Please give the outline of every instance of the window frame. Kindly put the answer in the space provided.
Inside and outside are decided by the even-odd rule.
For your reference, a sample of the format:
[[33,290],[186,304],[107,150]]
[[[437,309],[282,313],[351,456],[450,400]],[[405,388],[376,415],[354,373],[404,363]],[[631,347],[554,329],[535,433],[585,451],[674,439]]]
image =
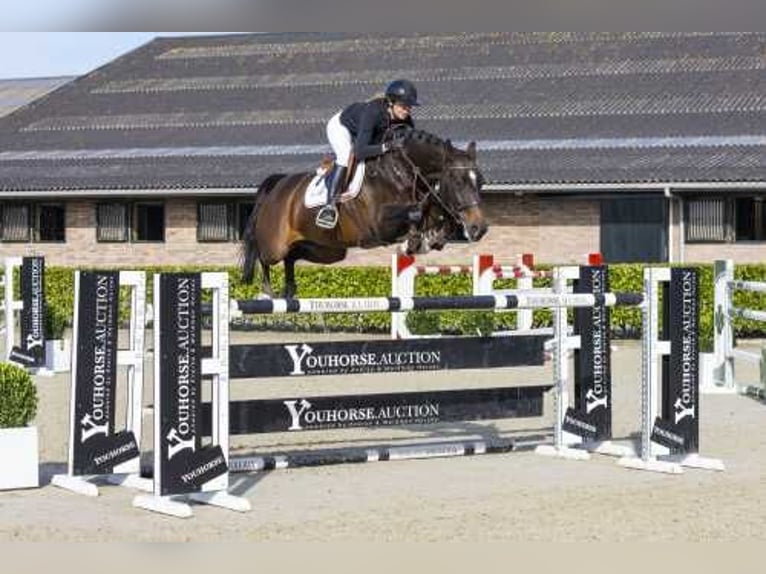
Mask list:
[[[131,218],[129,224],[131,243],[150,244],[160,244],[166,242],[167,230],[167,215],[166,202],[162,200],[143,200],[131,202],[129,211]],[[162,209],[162,239],[139,239],[137,226],[138,224],[138,209],[144,207],[160,206]]]
[[[237,242],[242,241],[247,221],[249,220],[250,214],[255,205],[255,201],[251,200],[223,199],[224,200],[208,199],[201,199],[197,201],[197,228],[196,233],[198,243],[214,243]],[[201,238],[201,213],[203,205],[225,205],[227,221],[226,223],[227,233],[226,239],[207,239]],[[244,218],[244,224],[240,225]]]
[[[48,244],[62,244],[67,242],[67,202],[59,202],[43,201],[35,204],[35,210],[33,226],[34,242]],[[40,221],[42,209],[46,207],[53,207],[60,208],[63,216],[62,239],[42,239],[41,234],[41,226]]]
[[[34,203],[30,202],[9,201],[0,203],[0,243],[9,244],[14,244],[31,243],[34,239],[34,235],[32,227]],[[4,211],[9,207],[21,207],[26,208],[26,239],[7,239],[5,236],[5,225],[4,221],[5,215]]]
[[[748,194],[739,193],[723,195],[701,195],[684,198],[684,242],[688,244],[726,244],[730,245],[766,243],[766,193],[758,194]],[[689,237],[692,229],[690,213],[692,203],[707,200],[721,200],[724,206],[723,223],[724,228],[723,239],[694,239]],[[761,205],[761,214],[756,219],[755,225],[760,225],[760,232],[753,228],[753,232],[756,237],[760,235],[763,239],[738,239],[738,205],[744,200],[748,200]]]
[[[732,198],[733,208],[733,223],[732,221],[733,231],[734,243],[761,243],[766,242],[766,199],[762,196],[740,196]],[[746,201],[750,202],[753,208],[752,213],[753,219],[750,225],[754,238],[739,238],[740,226],[740,205]]]
[[[693,198],[689,198],[684,201],[684,211],[683,215],[685,224],[684,241],[690,244],[723,244],[731,242],[731,224],[730,203],[727,198],[718,196],[711,197],[699,196]],[[723,237],[719,239],[702,239],[692,238],[691,235],[693,228],[691,220],[692,203],[707,202],[713,200],[722,202],[723,208],[722,222],[723,226]]]
[[[232,213],[234,205],[232,202],[223,200],[199,200],[197,203],[197,218],[196,237],[198,243],[226,243],[232,241],[232,236],[233,232],[232,225]],[[207,206],[225,207],[225,220],[224,224],[225,228],[224,238],[202,238],[202,210]]]
[[[129,202],[119,201],[104,201],[95,203],[96,217],[96,243],[112,243],[110,244],[126,243],[130,243],[130,235],[129,231],[131,227],[130,222],[130,206]],[[103,206],[120,206],[123,208],[124,212],[122,231],[123,239],[104,239],[99,236],[102,225],[101,219],[102,215],[99,209]]]

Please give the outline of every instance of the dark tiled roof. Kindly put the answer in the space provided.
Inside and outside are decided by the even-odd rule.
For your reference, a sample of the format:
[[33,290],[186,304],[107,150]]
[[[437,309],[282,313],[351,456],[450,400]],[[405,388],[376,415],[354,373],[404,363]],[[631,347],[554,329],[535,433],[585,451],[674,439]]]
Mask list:
[[478,140],[481,165],[490,183],[529,184],[766,181],[766,33],[468,33],[435,35],[272,34],[157,39],[0,120],[0,190],[216,188],[253,187],[270,172],[312,170],[325,150],[324,122],[341,106],[376,94],[393,77],[407,77],[416,81],[424,105],[416,111],[418,126],[458,142]]

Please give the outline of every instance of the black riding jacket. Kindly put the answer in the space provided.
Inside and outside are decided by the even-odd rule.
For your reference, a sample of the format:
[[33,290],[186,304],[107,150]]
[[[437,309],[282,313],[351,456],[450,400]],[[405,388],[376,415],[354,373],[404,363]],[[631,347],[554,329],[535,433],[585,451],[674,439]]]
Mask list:
[[393,121],[388,112],[388,102],[383,97],[366,102],[353,103],[342,111],[340,118],[341,123],[348,129],[352,136],[354,144],[353,151],[357,160],[362,161],[367,158],[382,154],[382,141],[385,133],[392,125],[407,125],[414,128],[414,123],[411,117],[404,121]]

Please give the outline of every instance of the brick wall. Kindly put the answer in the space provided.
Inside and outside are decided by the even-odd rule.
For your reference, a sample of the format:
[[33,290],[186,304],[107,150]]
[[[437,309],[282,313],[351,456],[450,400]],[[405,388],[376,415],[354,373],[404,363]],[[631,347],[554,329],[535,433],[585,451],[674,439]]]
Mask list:
[[742,242],[735,245],[729,244],[685,244],[685,261],[689,263],[710,263],[717,259],[731,259],[740,264],[753,263],[766,263],[766,243],[761,243],[757,242],[747,243]]
[[[490,226],[488,234],[477,244],[452,244],[440,252],[435,252],[418,258],[425,263],[469,264],[473,253],[493,253],[500,262],[514,262],[519,253],[533,253],[538,262],[552,264],[580,263],[587,253],[599,251],[599,204],[597,200],[581,200],[550,197],[487,194],[484,199],[485,212]],[[45,255],[49,265],[64,266],[140,267],[150,265],[183,264],[207,265],[220,264],[236,265],[239,260],[239,245],[235,243],[198,243],[196,237],[197,199],[170,199],[166,204],[166,241],[162,243],[97,243],[95,232],[95,201],[70,202],[67,207],[67,242],[63,244],[23,243],[0,243],[0,256]],[[685,260],[689,262],[709,262],[717,258],[732,258],[741,263],[766,261],[766,245],[757,243],[743,244],[689,244],[684,247]],[[352,249],[343,265],[389,265],[393,247],[368,250]],[[681,210],[674,210],[673,258],[680,261],[681,252],[678,216]]]
[[[418,258],[425,263],[468,264],[475,253],[492,253],[499,262],[515,262],[518,255],[525,253],[533,253],[537,261],[543,263],[580,263],[585,254],[599,250],[599,204],[594,201],[565,201],[528,196],[503,196],[499,195],[486,195],[483,200],[484,209],[490,228],[486,236],[477,244],[451,244],[440,252],[432,252]],[[351,253],[347,260],[348,264],[363,264],[386,265],[390,258],[391,248],[384,248],[368,251],[356,251]]]
[[66,214],[67,224],[65,243],[0,243],[0,256],[41,254],[45,256],[47,264],[57,266],[137,267],[151,265],[184,264],[205,265],[235,263],[238,259],[238,243],[198,243],[196,236],[197,212],[196,199],[173,199],[166,203],[165,243],[105,243],[96,241],[96,218],[95,201],[71,202],[67,204]]

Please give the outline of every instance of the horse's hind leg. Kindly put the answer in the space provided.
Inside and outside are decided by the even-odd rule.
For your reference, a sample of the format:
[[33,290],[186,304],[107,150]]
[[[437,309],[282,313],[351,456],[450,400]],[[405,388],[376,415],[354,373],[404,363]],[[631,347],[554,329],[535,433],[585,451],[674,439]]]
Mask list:
[[295,267],[296,259],[292,257],[288,257],[283,261],[285,273],[285,283],[283,293],[284,298],[291,299],[295,297],[297,290],[297,286],[295,278]]
[[303,259],[313,263],[330,264],[343,260],[348,250],[344,247],[332,247],[316,245],[309,242],[301,242],[294,245],[287,256],[283,260],[285,268],[285,281],[284,298],[294,298],[297,293],[297,284],[295,278],[295,264],[297,260]]
[[271,275],[270,277],[271,266],[261,263],[262,271],[262,293],[266,295],[273,299],[274,295],[273,289],[271,283]]

